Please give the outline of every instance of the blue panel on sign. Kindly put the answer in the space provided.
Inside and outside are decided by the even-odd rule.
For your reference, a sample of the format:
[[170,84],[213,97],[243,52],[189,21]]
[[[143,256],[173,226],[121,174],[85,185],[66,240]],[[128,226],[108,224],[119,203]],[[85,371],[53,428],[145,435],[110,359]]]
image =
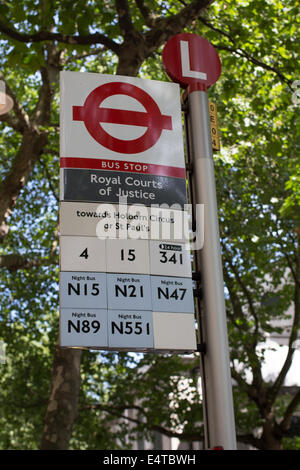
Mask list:
[[191,278],[169,277],[151,276],[152,303],[154,311],[165,312],[192,313],[194,312],[193,287]]
[[112,310],[108,310],[108,342],[110,348],[141,349],[153,348],[154,341],[153,336],[152,311]]
[[79,346],[94,348],[107,348],[108,344],[107,329],[107,310],[97,309],[84,309],[76,308],[72,309],[66,308],[68,309],[61,309],[60,314],[60,346],[74,347]]
[[152,307],[151,302],[151,293],[150,276],[137,274],[107,274],[108,309],[118,309],[151,310]]
[[60,304],[61,308],[107,308],[106,278],[106,273],[84,272],[60,272]]

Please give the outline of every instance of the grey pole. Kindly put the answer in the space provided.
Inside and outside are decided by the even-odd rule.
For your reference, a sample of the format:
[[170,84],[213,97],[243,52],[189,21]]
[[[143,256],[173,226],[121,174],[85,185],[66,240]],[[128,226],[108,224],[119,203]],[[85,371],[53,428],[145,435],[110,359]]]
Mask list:
[[221,256],[214,170],[212,148],[210,132],[210,122],[207,92],[196,90],[188,93],[188,128],[191,147],[193,171],[193,181],[197,204],[204,204],[204,246],[198,253],[201,269],[201,275],[203,291],[203,311],[202,322],[203,332],[206,344],[206,353],[204,357],[205,368],[206,408],[208,425],[209,447],[222,446],[226,450],[236,450],[236,439],[232,392],[232,388],[226,318],[223,276]]

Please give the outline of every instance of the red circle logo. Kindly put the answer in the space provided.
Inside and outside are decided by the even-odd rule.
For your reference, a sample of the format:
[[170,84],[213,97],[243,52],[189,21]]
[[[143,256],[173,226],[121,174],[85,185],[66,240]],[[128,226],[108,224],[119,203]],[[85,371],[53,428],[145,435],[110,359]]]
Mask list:
[[204,38],[195,34],[189,33],[183,33],[174,36],[167,42],[164,48],[162,56],[163,63],[167,73],[174,82],[179,83],[182,88],[186,88],[190,85],[202,85],[207,89],[217,81],[221,73],[221,63],[217,52],[213,46]]
[[[139,153],[149,149],[157,142],[161,135],[163,129],[172,130],[172,120],[171,116],[162,115],[157,104],[150,95],[140,88],[131,84],[120,82],[109,82],[94,89],[87,97],[83,106],[73,106],[73,120],[78,121],[83,121],[90,135],[100,144],[110,150],[120,153],[130,154]],[[147,129],[141,137],[130,140],[120,139],[113,136],[104,130],[101,123],[125,124],[127,125],[147,127]],[[142,104],[146,111],[144,112],[107,108],[99,106],[107,98],[117,94],[126,95],[135,99]]]

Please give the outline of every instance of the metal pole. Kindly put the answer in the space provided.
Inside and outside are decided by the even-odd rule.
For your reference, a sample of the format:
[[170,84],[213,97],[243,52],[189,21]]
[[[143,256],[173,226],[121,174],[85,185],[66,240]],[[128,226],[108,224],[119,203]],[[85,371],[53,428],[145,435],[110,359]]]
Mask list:
[[[193,257],[194,268],[193,271],[193,278],[197,292],[196,296],[194,291],[195,301],[195,315],[197,320],[198,328],[197,342],[199,350],[198,349],[199,354],[201,385],[202,404],[203,412],[203,417],[204,439],[203,438],[204,449],[208,449],[210,447],[208,421],[206,405],[207,402],[206,397],[205,368],[204,355],[205,357],[205,341],[203,333],[202,322],[201,281],[201,273],[199,256],[197,256],[198,252],[194,250]],[[188,198],[192,208],[192,229],[195,233],[196,209],[196,200],[194,187],[193,170],[192,160],[191,143],[189,128],[187,106],[183,97],[183,101],[184,125],[186,146],[186,150],[185,154],[186,158],[186,167],[188,183],[187,190],[188,188]]]
[[236,450],[236,444],[235,423],[234,419],[231,377],[225,306],[223,275],[221,257],[215,181],[210,129],[210,123],[207,92],[196,90],[188,93],[188,121],[193,167],[193,179],[197,204],[204,204],[204,246],[198,253],[201,269],[201,275],[203,291],[203,314],[202,318],[206,347],[206,353],[204,357],[205,365],[206,406],[209,430],[209,447],[222,446],[226,450]]

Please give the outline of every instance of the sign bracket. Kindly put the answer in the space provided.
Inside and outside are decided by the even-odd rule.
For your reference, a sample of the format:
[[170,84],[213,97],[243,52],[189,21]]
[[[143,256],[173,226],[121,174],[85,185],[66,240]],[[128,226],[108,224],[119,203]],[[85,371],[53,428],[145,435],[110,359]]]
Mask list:
[[202,343],[197,343],[197,352],[203,353],[205,356],[207,348],[206,347],[206,343],[204,342]]

